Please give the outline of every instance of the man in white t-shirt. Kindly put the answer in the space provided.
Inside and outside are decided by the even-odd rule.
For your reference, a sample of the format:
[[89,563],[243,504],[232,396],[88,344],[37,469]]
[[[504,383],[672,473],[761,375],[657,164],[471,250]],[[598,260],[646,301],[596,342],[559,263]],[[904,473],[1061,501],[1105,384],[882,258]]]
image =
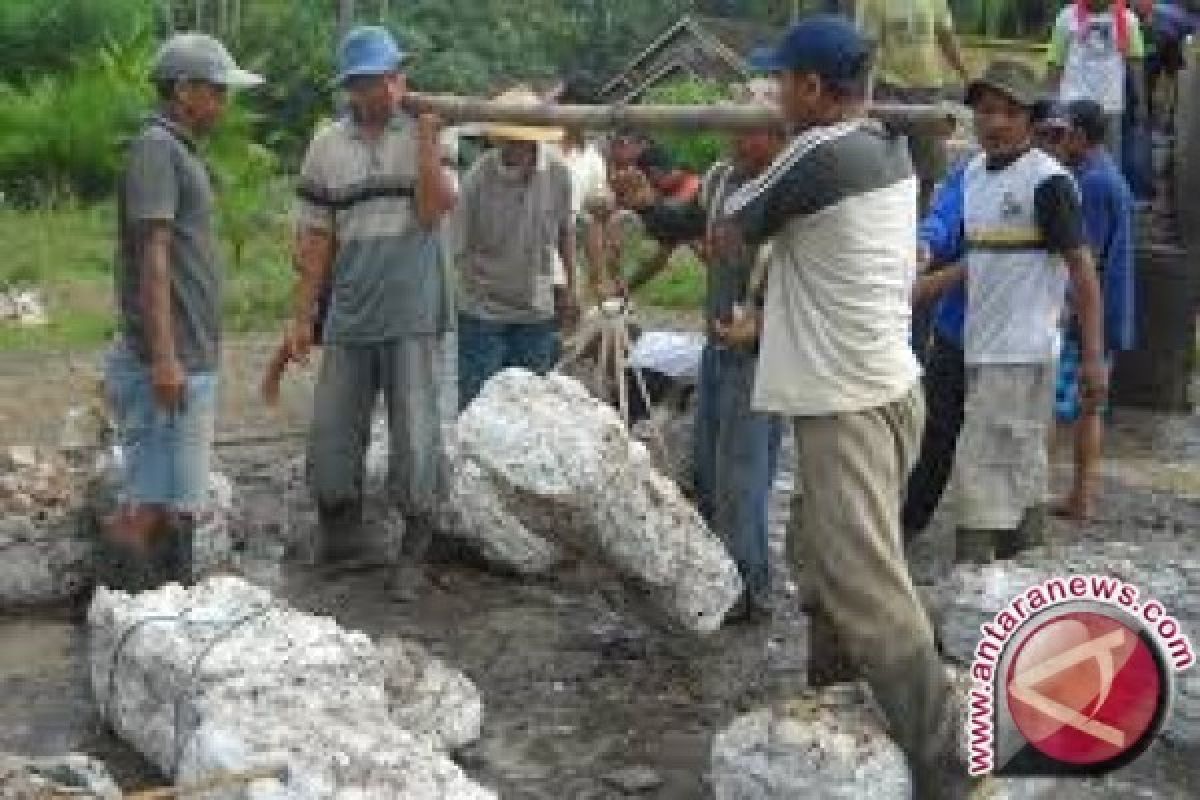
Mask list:
[[966,278],[967,294],[965,342],[966,390],[964,422],[955,459],[954,478],[959,514],[956,560],[982,563],[1015,556],[1022,549],[1039,543],[1043,533],[1048,470],[1046,443],[1051,429],[1061,323],[1068,284],[1083,340],[1081,374],[1085,409],[1098,408],[1107,390],[1103,335],[1103,304],[1092,255],[1088,249],[1079,194],[1072,177],[1055,159],[1033,146],[1033,118],[1041,95],[1033,71],[1020,63],[997,60],[967,93],[983,153],[970,162],[965,171],[961,240],[966,266],[945,269],[923,280],[952,282]]
[[806,581],[811,587],[810,686],[865,678],[911,771],[914,797],[931,800],[967,798],[971,786],[956,744],[960,715],[935,648],[931,626],[912,581],[901,545],[900,496],[917,452],[924,416],[918,365],[909,343],[912,287],[916,268],[917,184],[905,140],[865,117],[864,109],[871,47],[850,21],[841,16],[813,15],[794,26],[779,46],[757,65],[778,74],[783,112],[796,135],[768,168],[733,194],[723,207],[750,246],[770,244],[763,314],[748,313],[715,327],[723,340],[735,343],[761,319],[761,345],[751,408],[792,418],[797,452],[798,524],[789,525],[789,556],[802,558]]
[[[1057,90],[1059,103],[1066,105],[1080,99],[1088,99],[1100,104],[1109,116],[1107,148],[1120,160],[1122,151],[1121,132],[1124,113],[1131,98],[1127,96],[1127,87],[1131,85],[1139,90],[1145,85],[1142,66],[1145,53],[1143,32],[1137,15],[1127,8],[1126,0],[1077,0],[1061,11],[1055,25],[1048,57],[1050,83]],[[1144,102],[1137,102],[1136,119],[1143,119]]]

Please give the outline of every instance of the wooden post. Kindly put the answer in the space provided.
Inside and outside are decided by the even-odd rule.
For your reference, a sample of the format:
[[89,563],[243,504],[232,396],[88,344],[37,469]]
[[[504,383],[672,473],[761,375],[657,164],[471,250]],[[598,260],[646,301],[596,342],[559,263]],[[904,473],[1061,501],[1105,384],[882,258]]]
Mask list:
[[[688,106],[684,105],[569,105],[547,104],[515,105],[477,98],[413,93],[406,100],[411,110],[427,110],[438,114],[449,124],[485,123],[572,128],[599,131],[629,128],[650,131],[714,131],[731,133],[783,126],[783,120],[777,109],[765,106],[729,105]],[[870,115],[885,122],[903,124],[906,131],[925,131],[946,136],[952,131],[954,122],[966,116],[962,106],[946,105],[876,105],[867,109]]]

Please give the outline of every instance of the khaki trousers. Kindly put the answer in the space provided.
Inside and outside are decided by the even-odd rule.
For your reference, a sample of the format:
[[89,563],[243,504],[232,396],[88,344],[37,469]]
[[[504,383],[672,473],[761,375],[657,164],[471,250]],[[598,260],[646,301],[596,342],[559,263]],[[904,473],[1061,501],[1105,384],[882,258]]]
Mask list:
[[789,529],[789,554],[803,561],[803,576],[816,606],[814,629],[828,628],[833,635],[826,646],[839,649],[871,687],[888,720],[891,734],[907,757],[916,782],[928,792],[931,777],[953,747],[955,718],[948,679],[936,653],[931,625],[910,576],[904,556],[900,519],[901,495],[917,453],[924,421],[924,405],[919,384],[902,398],[886,406],[859,412],[795,419],[798,465],[797,491],[804,500],[793,504],[800,517]]

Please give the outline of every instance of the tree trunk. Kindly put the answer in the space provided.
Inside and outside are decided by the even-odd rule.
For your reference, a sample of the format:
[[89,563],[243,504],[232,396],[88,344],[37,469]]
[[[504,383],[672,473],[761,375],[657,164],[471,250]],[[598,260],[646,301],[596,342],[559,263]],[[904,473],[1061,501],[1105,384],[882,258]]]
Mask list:
[[356,0],[338,0],[338,16],[337,20],[338,28],[338,42],[340,43],[355,24],[356,10]]
[[[567,105],[545,104],[515,106],[478,98],[414,93],[409,95],[408,103],[411,109],[433,111],[450,124],[484,123],[606,130],[629,128],[644,130],[698,131],[702,130],[728,132],[749,131],[784,125],[777,109],[765,106],[606,105]],[[891,124],[900,125],[907,131],[921,130],[948,136],[955,120],[965,115],[961,107],[946,105],[876,105],[867,110],[870,115]]]

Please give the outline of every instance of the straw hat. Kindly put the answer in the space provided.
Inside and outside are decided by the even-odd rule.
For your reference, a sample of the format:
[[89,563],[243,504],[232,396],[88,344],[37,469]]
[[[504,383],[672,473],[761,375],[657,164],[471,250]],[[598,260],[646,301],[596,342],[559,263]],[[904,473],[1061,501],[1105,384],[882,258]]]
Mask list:
[[[510,140],[532,142],[552,142],[561,141],[565,134],[562,128],[539,127],[503,124],[496,123],[485,126],[483,130],[484,134],[493,140]],[[494,103],[516,106],[537,106],[543,103],[540,97],[528,88],[518,87],[504,92],[495,98]]]

